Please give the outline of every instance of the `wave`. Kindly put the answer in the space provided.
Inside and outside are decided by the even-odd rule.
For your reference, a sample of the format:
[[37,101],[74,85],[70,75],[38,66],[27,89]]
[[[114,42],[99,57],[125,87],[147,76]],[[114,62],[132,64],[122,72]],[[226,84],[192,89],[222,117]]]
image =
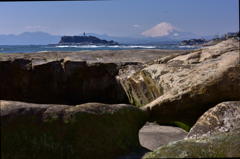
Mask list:
[[61,48],[94,48],[107,47],[103,45],[58,45],[60,46],[56,46],[54,47]]
[[112,45],[78,45],[74,44],[76,45],[0,45],[0,52],[3,53],[19,53],[23,52],[28,53],[42,52],[53,51],[84,51],[89,50],[93,51],[98,50],[119,50],[138,49],[163,49],[180,50],[197,49],[202,47],[198,47],[190,45],[183,46],[179,45],[153,45],[155,44],[150,45],[138,44]]
[[123,49],[130,48],[147,48],[145,49],[158,48],[155,46],[146,46],[132,45],[115,45],[113,46],[108,46],[106,47],[115,48],[125,48]]
[[136,48],[140,48],[153,49],[158,47],[156,46],[152,46],[136,45],[110,45],[112,46],[106,45],[58,45],[60,46],[55,46],[55,48],[105,48],[103,47],[110,48],[118,48],[127,49]]
[[36,51],[39,53],[48,52],[50,51],[46,50],[44,51]]
[[152,48],[156,48],[156,46],[136,46],[132,45],[134,46],[128,46],[126,47],[133,48],[145,48],[149,49]]
[[179,46],[179,48],[197,48],[195,46],[185,45],[183,46]]
[[108,46],[106,47],[113,48],[120,48],[120,46],[118,45],[111,45],[113,46]]
[[54,47],[61,48],[65,48],[72,47],[76,47],[78,46],[66,45],[58,45],[60,46],[56,46]]

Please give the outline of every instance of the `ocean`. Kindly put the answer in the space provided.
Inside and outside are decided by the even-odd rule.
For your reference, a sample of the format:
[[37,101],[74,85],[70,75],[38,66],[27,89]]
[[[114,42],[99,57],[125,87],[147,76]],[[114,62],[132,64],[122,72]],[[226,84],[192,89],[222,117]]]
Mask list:
[[196,49],[200,47],[189,46],[173,45],[110,45],[112,46],[106,45],[0,45],[0,53],[31,53],[38,52],[57,51],[77,51],[90,50],[94,51],[99,50],[119,50],[138,49],[162,49],[179,50]]

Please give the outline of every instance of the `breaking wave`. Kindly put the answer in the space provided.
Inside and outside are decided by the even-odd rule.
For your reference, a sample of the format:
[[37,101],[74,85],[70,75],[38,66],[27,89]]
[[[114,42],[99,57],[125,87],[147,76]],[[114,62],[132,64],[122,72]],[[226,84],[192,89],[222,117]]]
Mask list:
[[195,46],[185,45],[181,46],[180,44],[179,48],[197,48]]
[[108,48],[118,48],[122,49],[120,48],[127,49],[136,48],[140,48],[153,49],[158,47],[156,46],[152,46],[136,45],[57,45],[59,46],[55,46],[53,47],[60,48],[105,48],[103,47]]
[[180,45],[140,45],[134,44],[136,45],[132,45],[128,44],[130,45],[1,45],[0,48],[0,52],[3,53],[29,53],[38,52],[57,51],[84,51],[88,50],[92,51],[103,50],[118,50],[137,49],[165,49],[178,50],[197,49],[201,47],[196,47],[188,45],[184,46]]

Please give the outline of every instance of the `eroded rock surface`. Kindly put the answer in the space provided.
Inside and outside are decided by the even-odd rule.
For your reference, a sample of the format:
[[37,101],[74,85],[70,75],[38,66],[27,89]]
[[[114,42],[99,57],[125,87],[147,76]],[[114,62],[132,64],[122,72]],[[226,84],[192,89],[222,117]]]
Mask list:
[[136,70],[140,70],[146,66],[148,62],[170,54],[178,54],[186,51],[158,50],[133,50],[111,51],[104,50],[106,51],[90,51],[68,52],[50,52],[28,53],[23,53],[1,54],[0,57],[0,99],[47,104],[67,104],[74,105],[89,102],[116,103],[129,103],[128,98],[123,88],[119,79],[124,78],[126,72],[132,73]]
[[[239,55],[239,45],[238,41],[234,41],[228,40],[213,46],[193,51],[191,53],[184,55],[180,55],[171,59],[166,60],[165,59],[165,64],[154,64],[145,68],[129,77],[129,80],[132,81],[131,88],[133,88],[132,95],[139,105],[144,106],[143,109],[151,108],[151,117],[150,121],[166,122],[179,121],[191,126],[192,126],[203,113],[215,105],[224,101],[235,100],[240,100],[240,78]],[[159,61],[164,61],[160,59]]]
[[147,119],[147,112],[144,111],[132,105],[122,104],[111,105],[98,103],[88,103],[76,106],[45,104],[37,104],[0,100],[1,112],[1,158],[15,158],[28,159],[33,158],[38,159],[47,158],[71,158],[75,159],[79,158],[110,158],[110,159],[136,152],[135,154],[142,156],[147,150],[140,146],[138,135],[138,132],[145,123]]
[[199,139],[205,136],[212,136],[219,133],[226,133],[234,131],[236,129],[240,129],[240,101],[232,101],[230,102],[225,102],[221,103],[214,107],[210,109],[201,116],[196,123],[191,129],[187,136],[188,139]]
[[213,158],[236,157],[240,156],[240,103],[239,101],[230,101],[221,103],[210,109],[201,116],[196,123],[191,129],[187,137],[183,140],[177,141],[163,146],[159,148],[145,158]]

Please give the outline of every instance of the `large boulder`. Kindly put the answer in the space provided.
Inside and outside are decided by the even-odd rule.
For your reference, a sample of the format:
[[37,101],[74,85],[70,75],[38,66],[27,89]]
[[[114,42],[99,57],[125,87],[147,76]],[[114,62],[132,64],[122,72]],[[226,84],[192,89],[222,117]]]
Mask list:
[[[139,71],[141,73],[134,73],[129,79],[133,83],[131,88],[135,88],[132,95],[139,105],[145,106],[141,109],[150,109],[151,113],[150,121],[157,121],[160,123],[172,122],[177,121],[184,123],[189,126],[192,126],[203,113],[215,105],[224,101],[235,100],[240,100],[240,78],[239,55],[239,42],[230,40],[229,41],[225,41],[214,46],[196,50],[184,55],[180,55],[176,57],[170,58],[165,57],[164,59],[157,60],[158,64],[154,64]],[[163,65],[158,63],[165,62]]]
[[[140,107],[144,106],[149,103],[166,93],[174,87],[175,88],[176,84],[180,85],[181,84],[186,85],[187,81],[185,79],[195,78],[195,69],[201,65],[205,65],[210,61],[214,61],[216,58],[225,54],[229,57],[228,52],[234,52],[237,57],[239,50],[239,45],[238,41],[234,40],[229,40],[221,43],[215,46],[207,47],[195,50],[186,51],[182,53],[178,54],[170,54],[169,56],[165,56],[159,59],[156,59],[151,62],[149,66],[141,70],[137,70],[127,77],[128,78],[123,80],[124,84],[122,84],[126,92],[131,103],[135,103]],[[209,65],[206,71],[211,69]],[[188,76],[188,74],[192,74],[192,76]],[[191,87],[191,82],[188,86]],[[235,63],[238,61],[235,59]],[[216,66],[212,66],[213,68]],[[206,74],[207,72],[203,72]],[[202,71],[203,69],[199,70]]]
[[0,62],[1,85],[0,87],[1,91],[0,95],[1,99],[39,103],[60,104],[70,104],[72,105],[80,103],[84,103],[90,101],[94,102],[117,103],[121,102],[126,104],[127,99],[125,94],[116,80],[114,76],[118,74],[118,70],[116,64],[112,63],[87,62],[82,60],[70,60],[66,58],[61,61],[56,60],[52,61],[44,61],[40,59],[34,60],[29,60],[25,58],[9,60]]
[[236,157],[240,157],[240,107],[240,101],[233,101],[229,102],[225,102],[221,103],[210,109],[201,116],[196,123],[191,129],[187,137],[183,140],[177,141],[163,146],[159,148],[152,153],[145,157],[148,158],[211,158]]
[[97,103],[88,103],[75,106],[47,104],[37,104],[0,100],[1,110],[1,158],[18,158],[24,159],[31,158],[40,159],[44,158],[48,159],[53,158],[70,158],[74,159],[81,158],[108,158],[110,159],[131,154],[144,155],[146,149],[140,146],[138,135],[138,132],[145,123],[148,117],[146,112],[132,105],[120,104],[112,105]]

